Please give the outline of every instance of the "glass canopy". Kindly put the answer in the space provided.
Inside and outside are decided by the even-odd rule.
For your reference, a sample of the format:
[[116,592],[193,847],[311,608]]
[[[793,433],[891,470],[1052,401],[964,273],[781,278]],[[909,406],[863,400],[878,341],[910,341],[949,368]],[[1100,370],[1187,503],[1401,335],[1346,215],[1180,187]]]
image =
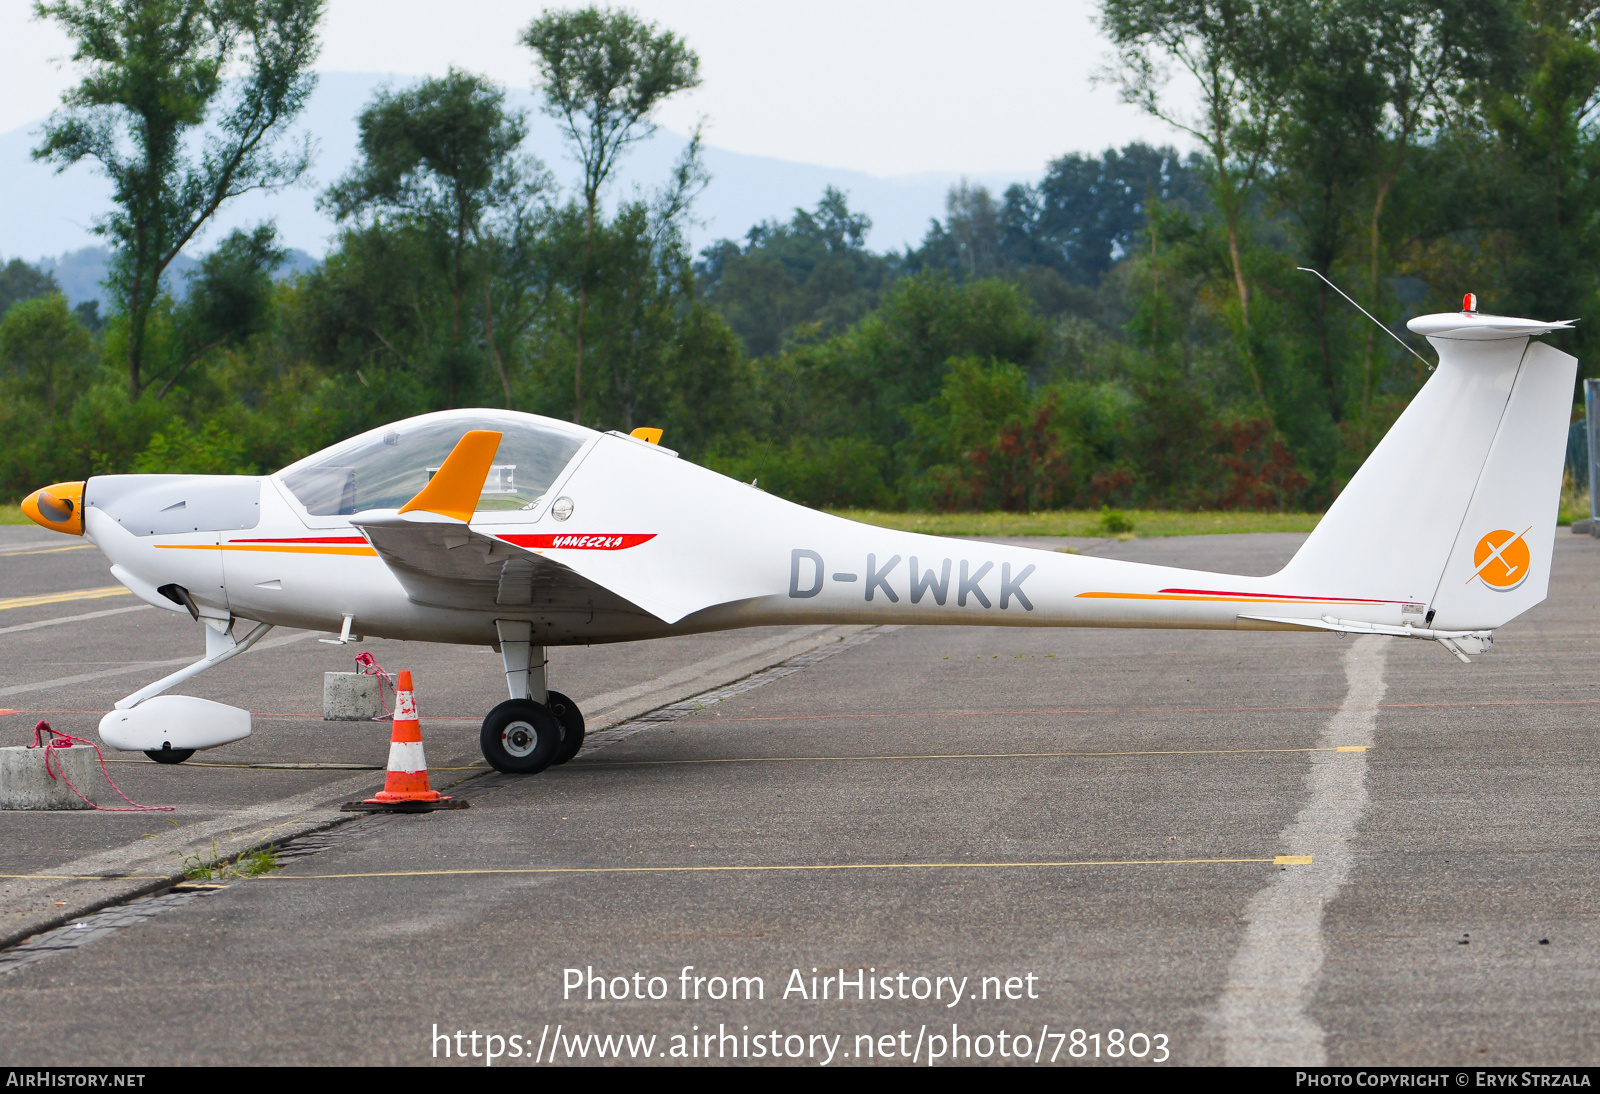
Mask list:
[[371,509],[399,509],[422,489],[464,434],[471,430],[494,430],[503,435],[477,506],[478,511],[525,509],[541,497],[592,432],[544,417],[507,411],[465,410],[422,415],[373,430],[316,453],[280,471],[277,477],[313,516],[348,515]]

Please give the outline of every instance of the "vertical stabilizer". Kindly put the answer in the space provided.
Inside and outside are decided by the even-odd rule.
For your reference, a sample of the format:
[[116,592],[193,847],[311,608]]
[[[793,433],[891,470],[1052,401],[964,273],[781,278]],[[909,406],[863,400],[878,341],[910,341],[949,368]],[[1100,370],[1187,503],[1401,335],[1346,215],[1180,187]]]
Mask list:
[[1541,601],[1547,589],[1576,359],[1528,338],[1565,326],[1467,313],[1419,317],[1410,328],[1426,335],[1439,354],[1439,367],[1382,440],[1278,579],[1299,592],[1423,603],[1431,627],[1450,630],[1491,629]]
[[1430,607],[1436,611],[1434,627],[1450,630],[1493,629],[1541,602],[1547,594],[1577,363],[1573,357],[1542,343],[1533,343],[1525,353],[1504,414]]

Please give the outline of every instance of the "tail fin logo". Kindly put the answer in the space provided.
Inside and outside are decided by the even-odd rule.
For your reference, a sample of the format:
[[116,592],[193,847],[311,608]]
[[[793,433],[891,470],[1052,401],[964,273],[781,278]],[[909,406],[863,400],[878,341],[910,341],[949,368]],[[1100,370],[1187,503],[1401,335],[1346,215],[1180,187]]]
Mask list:
[[1493,531],[1480,538],[1474,553],[1475,570],[1468,580],[1479,579],[1489,588],[1499,591],[1509,591],[1518,587],[1526,578],[1531,568],[1531,553],[1525,538],[1531,527],[1519,534],[1503,529]]

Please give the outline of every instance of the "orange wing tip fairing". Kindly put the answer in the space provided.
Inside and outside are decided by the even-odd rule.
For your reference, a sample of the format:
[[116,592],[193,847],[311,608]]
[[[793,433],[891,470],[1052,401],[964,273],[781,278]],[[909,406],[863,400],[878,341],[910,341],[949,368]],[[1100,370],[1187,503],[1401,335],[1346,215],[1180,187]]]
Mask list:
[[23,512],[30,520],[53,531],[74,535],[82,535],[84,530],[82,504],[84,481],[54,484],[35,491],[22,501],[21,506]]
[[413,511],[430,512],[466,523],[471,521],[502,437],[498,431],[474,430],[465,434],[424,488],[399,510],[401,514]]
[[652,427],[638,427],[631,431],[630,436],[654,445],[659,445],[664,435],[664,429]]

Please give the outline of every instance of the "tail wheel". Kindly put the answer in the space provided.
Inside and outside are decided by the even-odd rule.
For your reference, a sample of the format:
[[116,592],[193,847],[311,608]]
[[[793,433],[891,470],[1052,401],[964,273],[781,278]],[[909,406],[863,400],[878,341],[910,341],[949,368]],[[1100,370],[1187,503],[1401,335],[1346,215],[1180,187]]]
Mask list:
[[156,763],[168,765],[180,764],[188,759],[194,754],[195,750],[191,749],[172,749],[169,744],[165,744],[161,750],[145,750],[145,754]]
[[582,746],[585,736],[585,723],[581,712],[576,704],[562,693],[551,691],[547,693],[548,707],[562,727],[562,738],[551,765],[561,765],[574,757]]
[[485,717],[480,735],[480,746],[487,763],[501,772],[519,774],[537,774],[550,765],[562,741],[562,725],[546,706],[526,699],[513,699],[499,704]]

